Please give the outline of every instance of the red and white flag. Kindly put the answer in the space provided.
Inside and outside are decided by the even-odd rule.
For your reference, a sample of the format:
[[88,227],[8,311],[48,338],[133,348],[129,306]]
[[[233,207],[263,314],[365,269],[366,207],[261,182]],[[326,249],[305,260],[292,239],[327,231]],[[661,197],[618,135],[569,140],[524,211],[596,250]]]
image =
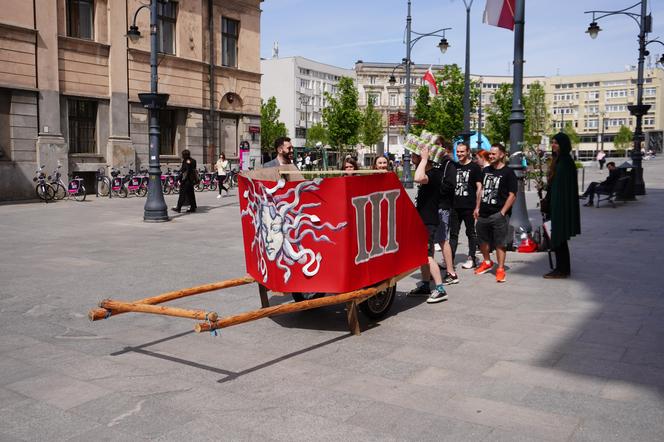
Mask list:
[[437,82],[432,70],[432,66],[430,66],[430,67],[425,73],[423,77],[423,80],[427,82],[429,87],[430,93],[434,95],[438,95],[438,89]]
[[483,22],[495,26],[512,30],[514,29],[514,21],[515,0],[487,0],[484,12]]

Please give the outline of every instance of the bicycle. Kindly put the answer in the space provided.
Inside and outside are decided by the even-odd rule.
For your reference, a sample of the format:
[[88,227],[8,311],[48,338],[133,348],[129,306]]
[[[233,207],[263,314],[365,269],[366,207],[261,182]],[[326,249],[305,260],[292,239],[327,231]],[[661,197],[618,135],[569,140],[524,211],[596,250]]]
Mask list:
[[35,192],[39,199],[43,200],[47,203],[55,198],[55,192],[53,188],[46,180],[46,176],[43,170],[46,167],[43,165],[34,173],[38,176],[33,177],[33,182],[37,183],[35,188]]
[[[110,198],[113,196],[111,191],[112,185],[111,178],[105,174],[105,168],[101,167],[96,171],[96,197],[104,197],[108,196]],[[109,168],[109,165],[105,166]]]
[[208,172],[206,168],[200,169],[199,174],[201,178],[199,183],[195,185],[195,190],[199,192],[206,190],[215,191],[217,188],[217,183],[213,173]]
[[69,196],[74,198],[75,200],[80,202],[85,201],[86,197],[86,190],[84,184],[84,179],[78,176],[74,176],[74,177],[69,183],[68,188],[68,192]]
[[67,188],[61,178],[60,170],[62,166],[58,165],[52,176],[49,176],[50,185],[53,187],[55,195],[54,198],[56,200],[62,200],[68,195]]
[[113,195],[124,198],[127,197],[127,190],[124,185],[124,176],[121,175],[121,171],[115,168],[111,168],[111,183],[109,197]]

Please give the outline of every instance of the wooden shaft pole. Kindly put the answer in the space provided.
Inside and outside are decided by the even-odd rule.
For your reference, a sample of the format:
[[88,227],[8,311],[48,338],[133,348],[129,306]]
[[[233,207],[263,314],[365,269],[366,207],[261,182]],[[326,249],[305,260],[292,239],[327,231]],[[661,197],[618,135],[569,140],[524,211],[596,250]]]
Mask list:
[[[165,293],[155,296],[141,299],[130,302],[134,304],[155,305],[181,298],[226,288],[228,288],[252,283],[256,280],[248,275],[240,278],[231,279],[184,289],[174,291]],[[101,320],[113,315],[124,313],[126,312],[114,309],[98,308],[90,310],[88,317],[92,321]]]
[[231,316],[225,317],[211,323],[200,323],[195,326],[195,331],[199,333],[203,331],[208,331],[231,326],[263,318],[321,307],[354,301],[359,302],[376,294],[387,287],[387,282],[377,286],[336,295],[325,296],[321,298],[292,303],[278,305]]
[[136,312],[170,316],[201,320],[215,321],[219,318],[217,312],[209,312],[202,310],[194,310],[172,307],[144,304],[132,303],[108,299],[100,302],[100,307],[109,310],[120,312]]

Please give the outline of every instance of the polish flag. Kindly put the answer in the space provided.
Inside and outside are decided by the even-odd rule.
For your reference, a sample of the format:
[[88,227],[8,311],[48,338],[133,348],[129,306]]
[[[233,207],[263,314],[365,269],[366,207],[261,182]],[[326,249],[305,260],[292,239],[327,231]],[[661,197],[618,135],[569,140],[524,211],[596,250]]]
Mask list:
[[425,73],[423,77],[423,80],[427,82],[429,85],[429,89],[431,94],[437,95],[438,93],[438,89],[437,82],[434,75],[432,70],[432,66],[430,66],[430,67]]
[[512,30],[514,29],[514,18],[515,0],[487,0],[484,12],[483,22],[495,26]]

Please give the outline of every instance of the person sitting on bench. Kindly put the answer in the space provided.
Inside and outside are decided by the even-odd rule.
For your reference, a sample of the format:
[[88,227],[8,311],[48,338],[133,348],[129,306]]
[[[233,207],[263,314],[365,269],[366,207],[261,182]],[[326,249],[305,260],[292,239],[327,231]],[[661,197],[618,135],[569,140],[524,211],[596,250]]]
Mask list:
[[599,191],[604,192],[611,192],[620,177],[620,174],[614,162],[610,162],[605,165],[609,171],[609,176],[602,182],[591,182],[584,193],[579,198],[584,198],[589,197],[588,202],[583,206],[592,207],[595,195],[595,193]]

